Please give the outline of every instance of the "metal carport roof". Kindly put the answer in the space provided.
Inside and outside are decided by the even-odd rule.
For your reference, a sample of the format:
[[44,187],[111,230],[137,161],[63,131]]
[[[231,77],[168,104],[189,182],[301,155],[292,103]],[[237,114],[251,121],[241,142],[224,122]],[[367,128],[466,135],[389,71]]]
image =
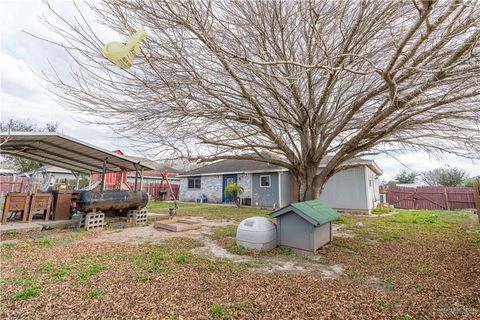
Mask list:
[[56,132],[11,132],[10,134],[2,132],[0,138],[2,142],[0,149],[1,154],[5,154],[14,155],[47,164],[71,170],[77,172],[87,173],[94,172],[101,173],[104,161],[106,158],[106,172],[133,171],[143,168],[149,170],[154,170],[151,166],[130,160],[123,156],[103,149]]

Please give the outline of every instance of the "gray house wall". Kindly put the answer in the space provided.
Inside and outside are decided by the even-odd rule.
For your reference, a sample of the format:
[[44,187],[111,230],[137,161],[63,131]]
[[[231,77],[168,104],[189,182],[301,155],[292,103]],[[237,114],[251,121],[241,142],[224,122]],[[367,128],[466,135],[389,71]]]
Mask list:
[[365,166],[359,166],[343,170],[336,173],[328,180],[320,197],[320,200],[330,207],[338,209],[353,209],[368,210],[372,208],[367,199],[368,195]]
[[[256,173],[252,175],[252,206],[261,207],[279,207],[279,193],[278,172],[267,172],[265,173]],[[270,187],[260,187],[260,177],[265,175],[270,175]]]
[[365,167],[366,184],[367,188],[368,209],[372,209],[376,207],[380,200],[379,187],[379,180],[375,173],[369,168]]
[[279,207],[283,207],[289,205],[291,202],[291,182],[290,173],[288,172],[280,172],[279,175],[280,184],[279,182],[280,189],[279,192],[281,196],[279,203]]
[[[379,188],[379,179],[374,171],[367,166],[363,166],[352,167],[338,172],[328,180],[324,189],[319,199],[330,207],[340,210],[362,211],[368,211],[376,207],[380,199]],[[255,207],[272,207],[279,208],[290,204],[292,197],[291,173],[284,171],[281,172],[249,173],[241,173],[237,174],[237,183],[245,189],[241,196],[251,198],[251,204]],[[209,203],[222,203],[223,199],[223,175],[206,175],[201,177],[201,189],[188,189],[188,177],[180,178],[180,201],[195,201],[199,193],[204,193],[207,197]],[[271,175],[271,187],[260,187],[260,175]]]
[[238,174],[237,177],[237,184],[242,187],[243,187],[244,190],[243,193],[239,196],[244,197],[251,197],[252,185],[252,174],[246,173],[242,174]]
[[222,189],[223,187],[223,175],[216,175],[212,176],[201,176],[201,189],[188,189],[188,178],[181,178],[180,183],[180,191],[179,197],[180,201],[194,202],[200,193],[202,193],[206,195],[208,202],[215,203],[221,203],[223,199]]

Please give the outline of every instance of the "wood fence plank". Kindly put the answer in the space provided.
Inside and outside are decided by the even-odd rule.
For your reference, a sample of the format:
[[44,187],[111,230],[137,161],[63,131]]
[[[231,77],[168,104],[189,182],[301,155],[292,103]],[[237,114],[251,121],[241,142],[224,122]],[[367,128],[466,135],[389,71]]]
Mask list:
[[387,202],[393,205],[397,208],[408,209],[446,210],[453,210],[475,208],[474,192],[472,188],[462,187],[451,187],[447,188],[440,186],[422,186],[415,188],[407,187],[388,186]]

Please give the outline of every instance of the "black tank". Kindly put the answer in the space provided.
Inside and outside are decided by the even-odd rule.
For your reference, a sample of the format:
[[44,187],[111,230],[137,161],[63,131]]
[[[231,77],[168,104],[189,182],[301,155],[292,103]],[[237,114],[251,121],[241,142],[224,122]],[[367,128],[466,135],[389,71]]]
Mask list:
[[134,192],[130,191],[109,191],[98,192],[96,191],[83,191],[79,194],[76,202],[78,210],[82,212],[92,212],[93,210],[100,211],[107,211],[124,210],[141,208],[146,206],[148,202],[148,194],[143,191],[138,191]]

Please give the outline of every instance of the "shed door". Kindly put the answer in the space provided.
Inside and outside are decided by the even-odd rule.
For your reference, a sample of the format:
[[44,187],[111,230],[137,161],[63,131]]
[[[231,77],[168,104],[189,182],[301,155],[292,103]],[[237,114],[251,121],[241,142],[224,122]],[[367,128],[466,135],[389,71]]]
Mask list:
[[232,195],[230,195],[226,196],[224,192],[226,187],[230,184],[233,183],[237,184],[237,175],[224,175],[223,178],[223,187],[222,191],[223,195],[223,202],[227,203],[231,203],[234,202],[234,199]]
[[294,213],[287,213],[281,217],[280,245],[282,245],[305,250],[312,250],[312,234],[313,228],[310,224],[300,217]]

